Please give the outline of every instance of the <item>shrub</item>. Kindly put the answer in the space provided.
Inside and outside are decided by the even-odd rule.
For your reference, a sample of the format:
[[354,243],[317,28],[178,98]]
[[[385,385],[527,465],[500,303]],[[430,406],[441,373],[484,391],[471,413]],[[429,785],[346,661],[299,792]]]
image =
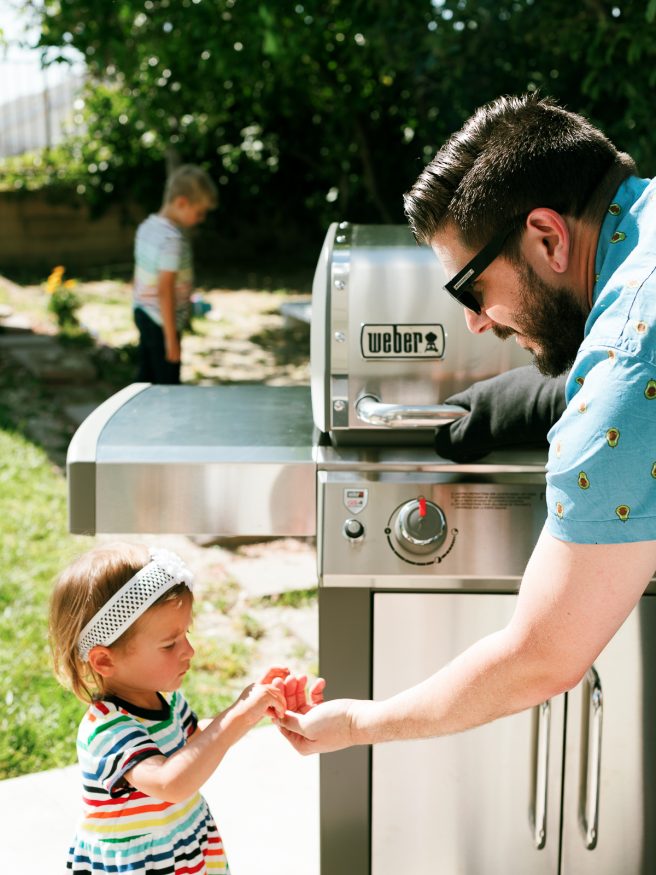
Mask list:
[[64,280],[65,267],[57,266],[53,270],[47,280],[45,288],[48,295],[48,310],[54,314],[60,328],[78,327],[79,323],[77,316],[77,311],[81,305],[81,300],[75,291],[76,283],[74,279]]

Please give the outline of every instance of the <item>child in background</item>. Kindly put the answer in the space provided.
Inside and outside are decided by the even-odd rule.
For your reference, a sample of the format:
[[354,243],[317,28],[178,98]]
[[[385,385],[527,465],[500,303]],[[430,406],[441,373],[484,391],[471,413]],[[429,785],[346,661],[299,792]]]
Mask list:
[[83,786],[83,815],[66,867],[76,873],[158,872],[175,873],[229,873],[222,842],[207,804],[198,790],[220,763],[227,750],[264,716],[283,717],[285,710],[284,679],[290,674],[286,668],[272,667],[260,682],[246,688],[232,706],[201,726],[179,689],[194,653],[187,636],[192,616],[192,575],[176,555],[163,550],[148,551],[144,546],[119,543],[95,548],[68,567],[58,579],[50,605],[50,637],[56,676],[82,700],[91,703],[79,727],[77,746]]
[[180,383],[181,335],[189,321],[191,293],[193,289],[192,250],[186,232],[203,221],[208,211],[217,206],[217,191],[213,182],[203,169],[194,165],[182,165],[175,170],[167,180],[162,207],[157,214],[152,214],[139,225],[136,235],[134,253],[135,262],[134,281],[134,317],[139,333],[139,366],[137,381],[167,384]]

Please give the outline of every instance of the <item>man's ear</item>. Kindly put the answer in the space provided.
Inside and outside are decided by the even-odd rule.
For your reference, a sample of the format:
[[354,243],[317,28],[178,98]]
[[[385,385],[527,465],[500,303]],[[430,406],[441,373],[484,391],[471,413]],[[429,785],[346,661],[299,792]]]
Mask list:
[[95,645],[89,653],[88,660],[91,667],[96,674],[102,677],[111,677],[114,673],[116,665],[113,652],[108,647],[101,645]]
[[526,230],[524,238],[524,254],[528,257],[531,264],[538,269],[540,264],[559,274],[565,273],[569,265],[570,247],[570,232],[566,221],[562,215],[548,208],[536,208],[530,212],[526,220]]

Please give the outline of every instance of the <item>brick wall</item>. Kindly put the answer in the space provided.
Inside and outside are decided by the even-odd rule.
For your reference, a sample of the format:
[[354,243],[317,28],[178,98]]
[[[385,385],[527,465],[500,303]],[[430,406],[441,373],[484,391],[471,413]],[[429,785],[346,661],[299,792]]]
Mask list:
[[59,192],[56,197],[42,192],[0,192],[0,274],[7,269],[40,269],[45,272],[58,263],[66,266],[68,276],[82,268],[99,268],[112,265],[129,265],[132,260],[134,234],[138,224],[145,215],[144,209],[134,204],[113,204],[99,218],[91,218],[87,206],[81,198],[73,193],[67,196]]

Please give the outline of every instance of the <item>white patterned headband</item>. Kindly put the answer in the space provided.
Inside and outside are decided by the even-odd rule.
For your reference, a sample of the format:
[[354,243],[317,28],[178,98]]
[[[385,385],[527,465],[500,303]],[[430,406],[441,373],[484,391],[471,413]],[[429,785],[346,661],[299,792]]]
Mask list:
[[131,578],[106,602],[84,627],[79,635],[77,647],[81,659],[87,662],[90,650],[97,645],[108,646],[118,639],[154,602],[170,589],[183,582],[192,591],[193,574],[176,554],[162,549],[150,550],[151,561]]

